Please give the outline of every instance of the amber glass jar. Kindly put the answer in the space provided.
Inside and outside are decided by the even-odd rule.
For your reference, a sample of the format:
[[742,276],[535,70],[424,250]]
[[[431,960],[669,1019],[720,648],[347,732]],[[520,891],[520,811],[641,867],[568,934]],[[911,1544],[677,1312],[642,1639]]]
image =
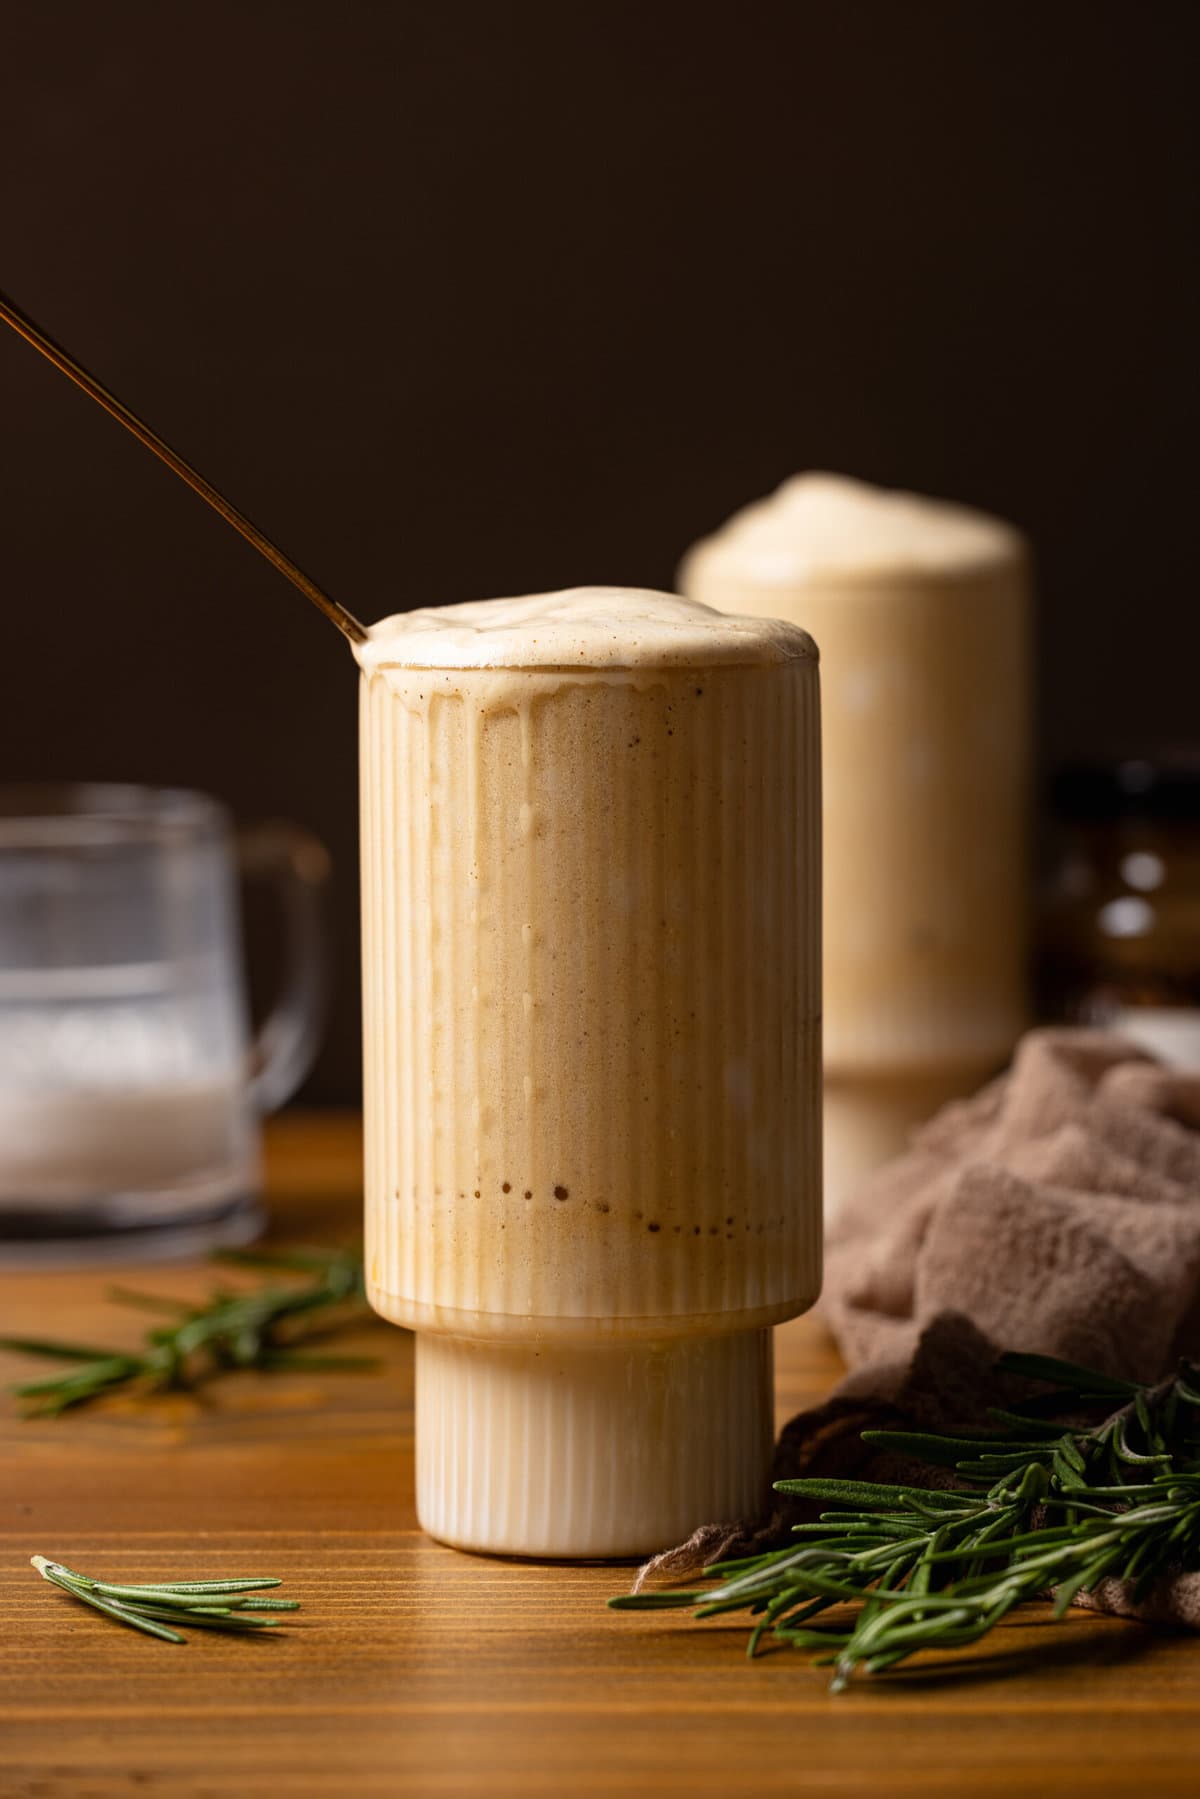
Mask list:
[[1043,1017],[1096,1025],[1129,1036],[1169,1062],[1200,1067],[1200,757],[1132,760],[1113,766],[1063,769],[1051,786],[1056,836],[1039,917],[1039,1009]]

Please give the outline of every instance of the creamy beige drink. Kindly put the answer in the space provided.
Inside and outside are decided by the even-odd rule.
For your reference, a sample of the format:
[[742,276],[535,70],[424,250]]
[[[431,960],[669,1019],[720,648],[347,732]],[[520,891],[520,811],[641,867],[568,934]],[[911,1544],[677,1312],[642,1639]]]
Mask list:
[[461,1546],[540,1555],[632,1555],[665,1546],[706,1518],[744,1515],[759,1506],[772,1437],[770,1328],[816,1298],[820,1261],[818,665],[811,641],[792,625],[719,615],[675,597],[621,590],[586,590],[413,613],[382,621],[361,648],[367,1272],[372,1305],[417,1332],[418,1508],[428,1530]]
[[767,613],[802,623],[820,645],[823,672],[826,1141],[826,1204],[831,1210],[865,1172],[903,1147],[912,1128],[948,1098],[968,1090],[1003,1061],[1025,1018],[1025,942],[1028,575],[1023,539],[1007,524],[963,508],[817,473],[796,478],[695,548],[684,562],[681,584],[691,597],[734,613]]

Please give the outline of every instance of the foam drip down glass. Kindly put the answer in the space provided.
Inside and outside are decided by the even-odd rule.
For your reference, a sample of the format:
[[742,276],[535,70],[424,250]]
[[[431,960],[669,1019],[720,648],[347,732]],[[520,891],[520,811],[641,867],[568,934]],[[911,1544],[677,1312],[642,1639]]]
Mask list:
[[771,1326],[811,1305],[820,1283],[819,728],[816,648],[795,626],[727,617],[670,596],[590,588],[572,593],[454,607],[384,619],[361,647],[367,1294],[379,1313],[416,1331],[417,1505],[424,1528],[462,1548],[543,1556],[619,1556],[657,1551],[709,1519],[752,1515],[763,1501],[773,1434]]
[[[259,1228],[259,1116],[287,1098],[309,1066],[323,1012],[324,938],[320,893],[328,871],[324,849],[292,825],[270,825],[242,834],[236,848],[228,816],[215,801],[194,792],[112,785],[0,789],[0,1257],[7,1262],[193,1253],[202,1247],[247,1241]],[[277,887],[286,965],[278,1001],[252,1043],[243,984],[235,874],[239,857],[245,874]]]

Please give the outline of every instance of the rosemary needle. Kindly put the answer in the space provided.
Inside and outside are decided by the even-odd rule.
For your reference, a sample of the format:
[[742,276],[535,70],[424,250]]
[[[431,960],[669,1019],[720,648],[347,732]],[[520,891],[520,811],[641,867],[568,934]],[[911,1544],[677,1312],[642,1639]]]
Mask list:
[[[866,1431],[863,1440],[953,1472],[953,1489],[833,1479],[784,1480],[775,1484],[781,1492],[836,1507],[795,1528],[795,1546],[709,1567],[707,1589],[624,1595],[608,1602],[617,1609],[691,1608],[700,1619],[742,1609],[755,1618],[747,1651],[753,1656],[767,1634],[792,1647],[819,1651],[818,1664],[834,1668],[833,1690],[841,1690],[857,1670],[880,1674],[923,1650],[966,1646],[980,1640],[1020,1604],[1052,1593],[1057,1617],[1106,1579],[1119,1578],[1139,1600],[1156,1580],[1200,1568],[1200,1368],[1188,1362],[1155,1387],[1142,1387],[1047,1357],[1014,1355],[1001,1358],[1001,1368],[1055,1386],[1020,1411],[988,1414],[1003,1433],[950,1437],[918,1432]],[[836,1605],[844,1614],[831,1625],[820,1617]],[[1076,1420],[1099,1408],[1102,1416],[1083,1427]],[[1051,1423],[1054,1411],[1072,1421]],[[859,1608],[846,1622],[845,1605]]]
[[141,1352],[133,1353],[73,1344],[51,1339],[0,1338],[0,1348],[72,1364],[66,1371],[15,1386],[28,1416],[51,1417],[119,1390],[149,1391],[191,1386],[235,1368],[320,1372],[357,1370],[375,1365],[373,1358],[308,1352],[307,1348],[344,1326],[366,1322],[374,1316],[366,1308],[361,1257],[349,1250],[297,1250],[283,1251],[225,1252],[215,1259],[242,1267],[271,1270],[292,1277],[285,1285],[276,1279],[245,1291],[216,1286],[200,1304],[119,1288],[109,1290],[114,1301],[156,1314],[160,1321],[147,1330]]
[[273,1616],[248,1616],[244,1613],[298,1611],[300,1602],[246,1596],[281,1584],[276,1577],[233,1577],[220,1580],[146,1584],[110,1583],[89,1577],[40,1555],[33,1555],[30,1563],[49,1583],[115,1621],[166,1641],[181,1644],[187,1641],[180,1627],[197,1627],[239,1633],[277,1628],[282,1620]]

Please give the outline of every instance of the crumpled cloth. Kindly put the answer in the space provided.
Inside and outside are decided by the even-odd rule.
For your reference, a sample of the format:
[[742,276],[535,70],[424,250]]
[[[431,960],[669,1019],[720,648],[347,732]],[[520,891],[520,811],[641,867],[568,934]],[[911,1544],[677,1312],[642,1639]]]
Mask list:
[[[916,1133],[908,1151],[870,1177],[829,1231],[822,1310],[850,1370],[826,1403],[791,1420],[777,1444],[771,1478],[838,1476],[933,1485],[952,1477],[862,1444],[862,1429],[978,1430],[987,1405],[1009,1408],[1031,1392],[1028,1383],[997,1373],[994,1359],[1007,1348],[1050,1355],[1146,1383],[1166,1376],[1181,1355],[1200,1356],[1200,1074],[1168,1069],[1120,1038],[1088,1030],[1035,1030],[1022,1040],[1010,1070],[967,1101],[953,1102]],[[768,1519],[702,1526],[686,1543],[653,1559],[638,1577],[687,1577],[709,1562],[783,1544],[802,1511],[785,1503]],[[1078,1602],[1141,1618],[1200,1627],[1200,1573],[1161,1580],[1137,1606],[1121,1582],[1110,1579]]]

